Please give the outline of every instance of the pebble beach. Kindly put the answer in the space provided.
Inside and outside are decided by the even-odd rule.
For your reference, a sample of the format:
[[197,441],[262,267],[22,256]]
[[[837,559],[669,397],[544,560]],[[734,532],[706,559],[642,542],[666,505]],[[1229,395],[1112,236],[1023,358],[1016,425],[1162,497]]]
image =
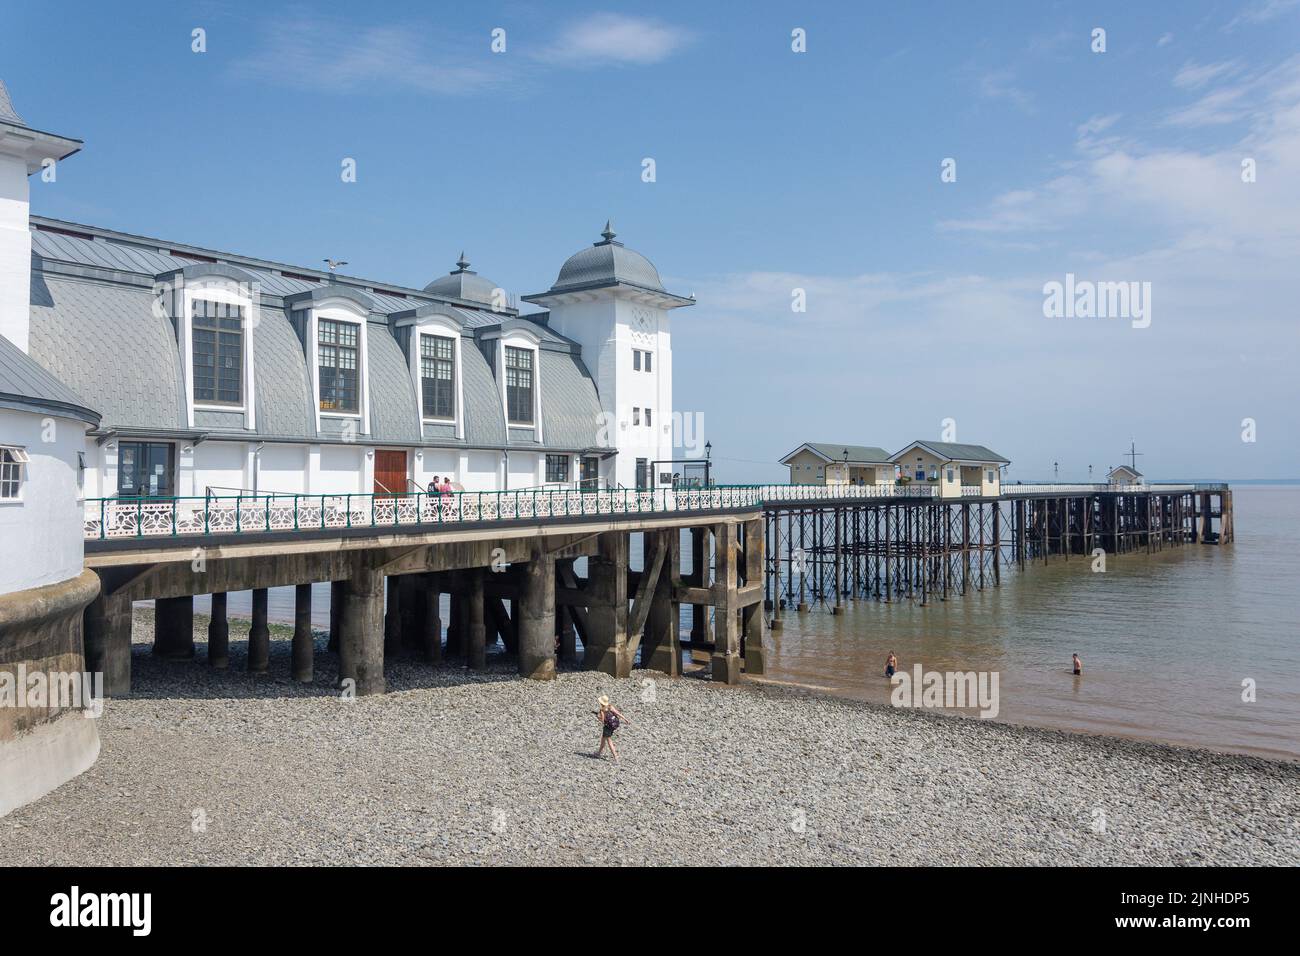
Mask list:
[[[9,865],[570,865],[826,865],[830,864],[1017,865],[1295,865],[1300,862],[1300,764],[879,706],[756,681],[731,689],[692,675],[674,680],[640,670],[626,680],[570,669],[548,684],[519,680],[510,658],[491,656],[486,671],[403,660],[389,663],[387,695],[347,700],[333,689],[336,662],[318,633],[315,682],[304,685],[289,680],[289,629],[273,624],[270,675],[245,673],[244,626],[233,621],[229,671],[206,667],[205,621],[196,617],[197,659],[186,663],[161,662],[150,655],[152,617],[137,613],[133,697],[107,702],[99,726],[102,750],[96,766],[49,795],[0,819],[0,853]],[[630,721],[616,734],[622,762],[592,757],[600,738],[594,712],[598,695],[607,693]]]

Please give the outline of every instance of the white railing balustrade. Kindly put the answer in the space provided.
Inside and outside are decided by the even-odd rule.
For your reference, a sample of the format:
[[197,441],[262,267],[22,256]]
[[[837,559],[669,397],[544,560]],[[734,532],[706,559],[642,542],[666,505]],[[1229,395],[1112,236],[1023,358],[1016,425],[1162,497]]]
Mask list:
[[[265,494],[171,498],[102,498],[85,500],[84,537],[98,539],[275,533],[334,529],[403,527],[598,516],[626,516],[682,511],[708,511],[761,508],[768,502],[809,502],[852,499],[893,499],[940,498],[938,484],[911,482],[886,484],[770,485],[717,485],[703,488],[617,489],[584,490],[568,488],[491,492],[450,492],[443,494],[331,494],[325,495]],[[1089,493],[1154,493],[1226,490],[1222,485],[1003,484],[1001,496]],[[982,497],[981,485],[961,486],[961,497]]]

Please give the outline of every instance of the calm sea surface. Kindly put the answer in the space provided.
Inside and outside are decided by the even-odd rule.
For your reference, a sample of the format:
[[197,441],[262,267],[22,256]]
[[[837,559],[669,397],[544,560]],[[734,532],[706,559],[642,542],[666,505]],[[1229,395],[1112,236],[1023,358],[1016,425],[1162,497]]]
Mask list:
[[[885,656],[892,649],[907,672],[916,664],[935,671],[997,671],[1000,676],[1000,720],[1132,737],[1300,760],[1300,486],[1237,486],[1234,490],[1236,544],[1224,546],[1187,545],[1152,556],[1138,554],[1110,558],[1106,573],[1093,573],[1082,558],[1004,571],[1002,587],[927,605],[859,601],[838,618],[825,611],[787,615],[785,629],[773,634],[767,676],[812,685],[846,696],[887,703],[891,687],[882,675]],[[272,589],[269,615],[276,620],[293,620],[293,589]],[[328,587],[317,585],[314,592],[313,623],[328,627]],[[230,614],[247,616],[249,594],[230,594]],[[1082,679],[1070,674],[1070,654],[1077,652],[1085,663]],[[1245,679],[1256,682],[1256,702],[1242,702]],[[207,612],[206,599],[198,599],[195,610]]]

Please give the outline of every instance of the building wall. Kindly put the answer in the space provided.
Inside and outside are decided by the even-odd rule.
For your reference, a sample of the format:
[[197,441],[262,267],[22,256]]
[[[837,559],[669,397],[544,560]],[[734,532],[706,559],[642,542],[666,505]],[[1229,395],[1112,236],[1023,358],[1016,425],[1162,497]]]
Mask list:
[[31,242],[28,213],[29,185],[25,159],[0,153],[0,334],[6,337],[25,353],[29,351]]
[[77,453],[84,448],[86,425],[80,421],[0,408],[0,443],[24,446],[29,457],[19,502],[0,501],[0,543],[4,543],[0,567],[0,594],[66,581],[79,575],[83,566],[83,491]]
[[790,484],[824,484],[825,480],[824,471],[824,460],[809,451],[803,450],[789,460]]

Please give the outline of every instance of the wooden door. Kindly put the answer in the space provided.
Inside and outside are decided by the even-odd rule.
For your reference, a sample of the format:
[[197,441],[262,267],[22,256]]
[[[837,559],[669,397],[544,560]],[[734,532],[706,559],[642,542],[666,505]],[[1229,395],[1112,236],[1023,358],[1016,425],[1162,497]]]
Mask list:
[[375,454],[374,491],[375,495],[394,494],[404,494],[407,490],[407,453],[403,451],[376,450]]

